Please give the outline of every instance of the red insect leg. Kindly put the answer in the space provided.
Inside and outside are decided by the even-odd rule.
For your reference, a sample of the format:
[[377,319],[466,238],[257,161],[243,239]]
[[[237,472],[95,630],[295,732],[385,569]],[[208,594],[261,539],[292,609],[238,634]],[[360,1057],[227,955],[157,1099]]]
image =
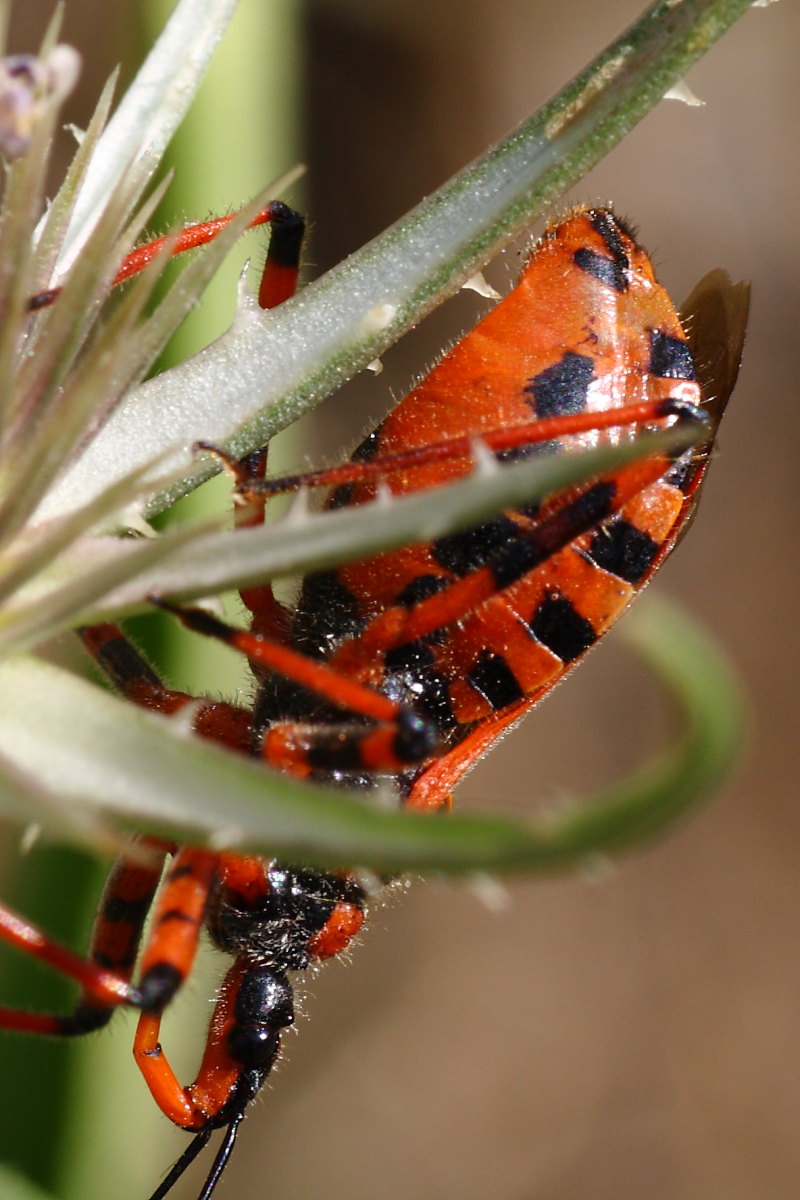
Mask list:
[[264,734],[261,743],[261,754],[270,765],[297,775],[310,775],[315,761],[336,761],[342,769],[355,766],[373,771],[401,771],[431,755],[436,749],[436,735],[415,714],[374,689],[363,685],[339,671],[268,638],[229,626],[202,609],[173,606],[163,601],[154,601],[176,615],[187,628],[220,641],[246,655],[256,668],[275,671],[348,713],[367,718],[375,724],[366,729],[347,722],[342,724],[306,725],[295,722],[273,724]]
[[[111,972],[103,970],[49,939],[10,910],[4,907],[0,911],[0,935],[5,941],[81,984],[86,1005],[95,1010],[110,1011],[114,1006],[135,1000],[135,993],[124,981]],[[85,1032],[85,1028],[73,1028],[71,1018],[28,1013],[2,1007],[0,1011],[0,1027],[19,1031],[57,1035]],[[88,1028],[94,1028],[105,1020],[91,1023]]]
[[[271,235],[258,295],[259,306],[266,310],[276,307],[294,295],[298,281],[300,257],[304,232],[304,221],[300,215],[286,206],[272,205],[272,219]],[[252,613],[251,631],[281,641],[288,635],[289,618],[286,610],[275,597],[271,584],[267,584],[241,589],[240,594],[243,603]],[[233,517],[238,528],[261,524],[264,520],[266,496],[255,497],[245,506],[236,506]],[[263,479],[267,465],[267,449],[263,448],[250,455],[234,468],[247,478]]]
[[[291,613],[275,596],[271,583],[241,588],[239,592],[242,602],[251,614],[250,632],[283,644],[290,636]],[[264,523],[267,493],[263,492],[248,496],[245,504],[234,506],[234,521],[237,528],[248,528]],[[239,477],[263,481],[267,465],[267,450],[263,449],[255,452],[233,466]],[[251,661],[251,668],[257,679],[260,672],[258,663]]]
[[177,1082],[158,1042],[161,1013],[183,983],[192,967],[211,889],[216,879],[217,856],[210,851],[186,848],[178,851],[163,884],[154,913],[152,931],[141,962],[139,987],[144,1011],[141,1015],[134,1046],[134,1056],[156,1101],[170,1119],[187,1128],[196,1128],[204,1122],[204,1115],[196,1111]]
[[[171,254],[175,256],[207,244],[215,239],[234,219],[234,215],[228,216],[190,225],[175,234],[159,237],[132,251],[126,256],[113,281],[113,286],[120,284],[139,273],[155,260],[166,245],[171,243]],[[270,272],[265,271],[261,286],[266,302],[277,296],[273,303],[262,302],[261,307],[271,307],[293,293],[296,282],[291,282],[292,271],[290,264],[278,264],[275,270]],[[282,202],[277,201],[269,204],[253,218],[247,228],[253,228],[268,222],[277,223],[287,220],[287,214],[300,222],[300,238],[302,238],[302,220]],[[27,300],[27,310],[33,312],[53,304],[61,293],[61,287],[55,287],[38,293]]]
[[4,1008],[0,1010],[0,1027],[26,1032],[65,1035],[86,1033],[106,1023],[118,1004],[139,1004],[140,993],[129,984],[148,911],[159,882],[164,860],[171,847],[155,838],[136,839],[130,853],[117,861],[108,878],[99,906],[87,959],[61,947],[7,909],[0,908],[0,937],[81,984],[81,996],[72,1014],[65,1016],[26,1013]]
[[154,1099],[163,1113],[182,1128],[199,1130],[205,1127],[211,1118],[221,1111],[230,1098],[241,1075],[241,1064],[232,1059],[227,1044],[227,1036],[234,1023],[234,1011],[242,967],[238,964],[228,973],[217,1003],[198,1077],[194,1084],[184,1087],[172,1069],[160,1046],[159,1040],[161,1012],[143,1012],[140,1016],[134,1041],[134,1057]]
[[222,459],[235,478],[235,495],[240,503],[256,506],[265,497],[302,489],[370,483],[421,467],[448,462],[468,464],[474,460],[476,442],[498,456],[507,455],[522,448],[578,435],[615,429],[643,427],[680,413],[680,404],[668,399],[664,401],[645,401],[603,411],[591,411],[542,419],[506,428],[488,429],[477,436],[467,435],[421,445],[405,451],[389,452],[372,461],[352,461],[332,467],[278,477],[264,478],[263,467],[250,473],[239,469],[239,464],[209,443],[198,443],[198,448],[211,450]]
[[187,693],[166,687],[116,624],[105,623],[82,628],[78,631],[87,650],[122,695],[139,706],[169,715],[191,706],[193,728],[199,735],[245,754],[250,752],[253,732],[251,712],[247,709],[209,699],[198,699]]

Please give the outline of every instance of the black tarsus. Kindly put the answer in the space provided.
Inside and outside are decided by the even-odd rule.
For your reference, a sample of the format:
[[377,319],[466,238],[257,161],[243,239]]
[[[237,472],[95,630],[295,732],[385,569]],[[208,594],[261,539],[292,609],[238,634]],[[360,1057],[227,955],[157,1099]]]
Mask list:
[[281,201],[274,201],[269,204],[270,220],[270,238],[267,254],[268,261],[290,268],[298,268],[305,229],[305,222],[303,216]]

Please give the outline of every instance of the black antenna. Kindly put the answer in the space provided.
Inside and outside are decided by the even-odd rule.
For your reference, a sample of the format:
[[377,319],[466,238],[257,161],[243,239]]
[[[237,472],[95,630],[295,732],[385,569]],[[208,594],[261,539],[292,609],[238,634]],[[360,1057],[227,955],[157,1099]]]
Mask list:
[[234,1117],[228,1127],[209,1174],[206,1180],[198,1200],[209,1200],[231,1155],[236,1139],[238,1128],[244,1116],[243,1110]]
[[210,1126],[200,1131],[194,1138],[189,1145],[173,1166],[157,1189],[148,1200],[162,1200],[180,1177],[204,1148],[212,1134],[214,1128]]
[[[231,1114],[226,1127],[226,1131],[198,1200],[209,1200],[229,1160],[235,1144],[239,1126],[244,1118],[246,1107],[258,1090],[264,1077],[260,1072],[247,1072],[241,1076],[233,1094],[225,1106],[225,1115]],[[217,1124],[202,1128],[193,1138],[190,1144],[173,1166],[149,1200],[162,1200],[205,1147],[216,1128],[221,1127]]]

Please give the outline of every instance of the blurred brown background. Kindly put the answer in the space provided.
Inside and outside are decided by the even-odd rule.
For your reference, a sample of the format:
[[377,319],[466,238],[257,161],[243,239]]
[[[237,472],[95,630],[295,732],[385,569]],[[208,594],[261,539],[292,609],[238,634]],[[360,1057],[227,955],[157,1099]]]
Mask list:
[[[462,886],[421,884],[377,914],[351,966],[331,968],[311,983],[299,1039],[289,1038],[287,1060],[247,1123],[219,1197],[301,1200],[322,1195],[359,1200],[458,1197],[462,1200],[776,1200],[800,1195],[800,921],[796,864],[800,847],[798,788],[798,448],[800,444],[798,342],[798,9],[786,1],[748,14],[689,76],[704,109],[665,101],[567,200],[607,202],[636,221],[672,295],[682,297],[699,275],[718,264],[753,283],[754,307],[742,375],[696,527],[657,584],[705,620],[729,650],[750,690],[753,731],[738,778],[714,804],[655,847],[636,852],[601,877],[514,882],[499,914]],[[490,5],[472,0],[316,0],[305,5],[307,206],[316,224],[308,258],[320,269],[380,230],[553,93],[638,13],[638,0],[496,0]],[[466,781],[458,796],[461,805],[531,809],[539,800],[590,788],[626,769],[655,741],[656,702],[623,652],[611,644],[599,651]],[[385,374],[350,388],[331,419],[338,430],[342,403],[356,411],[355,430],[483,308],[476,300],[459,296],[387,360]],[[95,56],[87,93],[124,52],[131,0],[69,0],[66,35]],[[32,45],[21,27],[29,19],[39,32],[49,3],[17,5],[16,49]],[[147,1172],[152,1182],[185,1142],[177,1132],[155,1148]],[[108,1195],[128,1200],[128,1182],[121,1178]],[[328,425],[320,443],[329,456],[335,435]],[[196,1195],[194,1183],[176,1191],[176,1200]]]

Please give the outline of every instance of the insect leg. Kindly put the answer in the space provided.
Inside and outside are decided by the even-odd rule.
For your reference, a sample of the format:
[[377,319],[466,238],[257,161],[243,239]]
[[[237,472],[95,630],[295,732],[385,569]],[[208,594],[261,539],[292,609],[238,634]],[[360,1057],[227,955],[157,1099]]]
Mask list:
[[[211,242],[234,219],[234,215],[227,216],[189,225],[176,233],[156,238],[130,252],[124,260],[113,282],[114,286],[120,284],[142,271],[159,255],[166,244],[171,242],[171,253],[173,257]],[[268,205],[251,220],[249,229],[266,223],[287,222],[287,213],[296,216],[283,202],[275,201]],[[30,313],[55,303],[62,289],[58,286],[35,294],[28,299],[27,308]],[[277,294],[287,283],[279,284],[277,278],[267,286]],[[262,307],[271,307],[271,304],[262,304]]]
[[[275,308],[294,295],[297,286],[305,225],[302,216],[282,203],[276,202],[270,206],[271,234],[258,294],[258,305],[265,310]],[[281,641],[288,635],[289,618],[285,607],[276,600],[270,582],[260,585],[239,589],[242,602],[252,613],[251,630]],[[234,476],[238,487],[263,482],[267,465],[267,448],[262,448],[238,461],[209,445],[203,445],[221,459]],[[254,491],[245,503],[234,506],[234,521],[238,528],[260,525],[264,522],[267,493],[262,490]]]
[[141,838],[133,841],[129,852],[120,856],[112,868],[104,889],[93,931],[88,958],[84,958],[58,945],[9,910],[0,908],[0,937],[81,983],[81,995],[72,1013],[65,1016],[34,1014],[4,1008],[0,1010],[0,1026],[26,1032],[68,1036],[89,1032],[107,1023],[118,1004],[139,1004],[139,991],[129,985],[143,929],[170,845],[153,838]]
[[[255,505],[262,496],[276,495],[305,488],[332,487],[366,483],[440,462],[473,458],[476,440],[494,454],[501,455],[527,447],[588,433],[623,427],[642,427],[671,417],[686,418],[687,408],[692,418],[699,422],[705,420],[701,411],[683,401],[668,398],[634,403],[606,410],[594,410],[539,419],[526,423],[482,431],[477,435],[463,435],[438,442],[434,441],[402,451],[382,453],[377,457],[363,461],[350,461],[336,466],[278,477],[269,478],[233,471],[236,477],[236,496],[249,506]],[[216,450],[229,469],[232,463]],[[214,450],[209,444],[200,444],[201,448]]]
[[150,935],[142,957],[138,989],[141,1012],[134,1044],[134,1057],[156,1101],[169,1118],[184,1128],[201,1128],[206,1116],[191,1101],[175,1077],[158,1041],[162,1013],[186,979],[194,960],[211,890],[216,881],[218,856],[210,851],[190,847],[178,850],[163,883],[156,905]]
[[81,628],[78,632],[87,650],[120,693],[138,706],[169,715],[191,706],[192,728],[199,736],[249,754],[252,746],[252,714],[246,709],[227,703],[194,697],[187,693],[167,687],[117,625],[105,623]]
[[228,625],[202,609],[176,606],[151,596],[153,602],[175,614],[188,629],[217,639],[247,655],[255,669],[276,671],[339,708],[374,723],[366,726],[351,722],[306,725],[290,722],[275,725],[267,731],[262,744],[262,755],[271,763],[296,774],[307,775],[317,766],[334,767],[345,770],[401,771],[435,753],[438,739],[434,727],[409,710],[370,687],[354,681],[331,667],[270,639]]

